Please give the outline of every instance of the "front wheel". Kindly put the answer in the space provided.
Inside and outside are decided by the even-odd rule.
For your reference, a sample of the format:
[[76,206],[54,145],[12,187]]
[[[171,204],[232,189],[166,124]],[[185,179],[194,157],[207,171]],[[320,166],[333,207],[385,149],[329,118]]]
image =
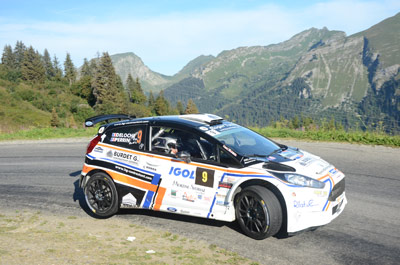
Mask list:
[[106,217],[110,217],[118,211],[118,197],[116,188],[114,183],[110,177],[106,174],[102,172],[98,172],[91,176],[86,185],[84,189],[85,198],[88,206],[96,216],[104,218]]
[[277,198],[273,192],[261,186],[249,186],[241,191],[235,199],[235,208],[236,218],[241,228],[246,235],[254,239],[260,240],[275,235],[280,229],[282,225],[282,209]]

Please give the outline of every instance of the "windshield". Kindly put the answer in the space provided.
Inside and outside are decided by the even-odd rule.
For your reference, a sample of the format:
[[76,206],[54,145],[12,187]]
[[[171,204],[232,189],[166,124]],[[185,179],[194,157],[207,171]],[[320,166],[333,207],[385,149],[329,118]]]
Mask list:
[[228,123],[223,126],[227,129],[223,130],[215,130],[219,133],[212,135],[217,139],[240,155],[249,157],[256,156],[267,156],[275,151],[280,149],[280,147],[271,141],[264,137],[246,128],[236,125],[232,123]]

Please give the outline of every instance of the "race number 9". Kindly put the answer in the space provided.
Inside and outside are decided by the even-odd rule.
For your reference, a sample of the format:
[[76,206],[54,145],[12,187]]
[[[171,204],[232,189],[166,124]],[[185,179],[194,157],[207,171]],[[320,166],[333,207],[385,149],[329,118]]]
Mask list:
[[207,182],[208,176],[207,172],[205,171],[203,171],[202,174],[202,180],[203,182]]
[[196,173],[195,184],[198,185],[209,187],[213,187],[214,181],[214,175],[215,171],[213,170],[198,167],[196,170]]
[[137,135],[137,143],[140,144],[142,139],[142,130],[140,130]]

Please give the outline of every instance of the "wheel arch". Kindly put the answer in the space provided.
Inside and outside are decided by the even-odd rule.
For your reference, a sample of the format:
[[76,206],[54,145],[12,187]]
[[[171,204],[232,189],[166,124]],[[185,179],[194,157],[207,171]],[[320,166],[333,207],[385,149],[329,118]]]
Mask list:
[[281,229],[278,233],[278,234],[287,232],[287,212],[286,201],[282,193],[279,188],[270,182],[262,179],[253,179],[245,181],[243,183],[239,184],[233,192],[232,195],[231,199],[233,203],[234,206],[236,198],[241,191],[242,190],[247,187],[256,185],[264,187],[274,193],[274,194],[277,198],[280,204],[282,211],[282,224]]
[[114,183],[115,185],[115,182],[111,175],[106,171],[101,169],[96,169],[98,168],[94,169],[90,171],[84,176],[83,176],[81,184],[81,188],[83,188],[84,189],[87,183],[91,176],[99,172],[101,172],[108,175],[112,180]]

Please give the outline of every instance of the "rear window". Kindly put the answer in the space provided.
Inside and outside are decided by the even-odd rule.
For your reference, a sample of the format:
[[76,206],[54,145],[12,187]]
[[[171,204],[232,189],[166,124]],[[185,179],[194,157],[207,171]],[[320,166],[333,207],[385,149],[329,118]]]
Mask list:
[[130,125],[129,126],[125,126],[112,129],[106,132],[106,136],[103,142],[117,146],[137,150],[145,150],[146,136],[145,131],[146,133],[146,125]]

